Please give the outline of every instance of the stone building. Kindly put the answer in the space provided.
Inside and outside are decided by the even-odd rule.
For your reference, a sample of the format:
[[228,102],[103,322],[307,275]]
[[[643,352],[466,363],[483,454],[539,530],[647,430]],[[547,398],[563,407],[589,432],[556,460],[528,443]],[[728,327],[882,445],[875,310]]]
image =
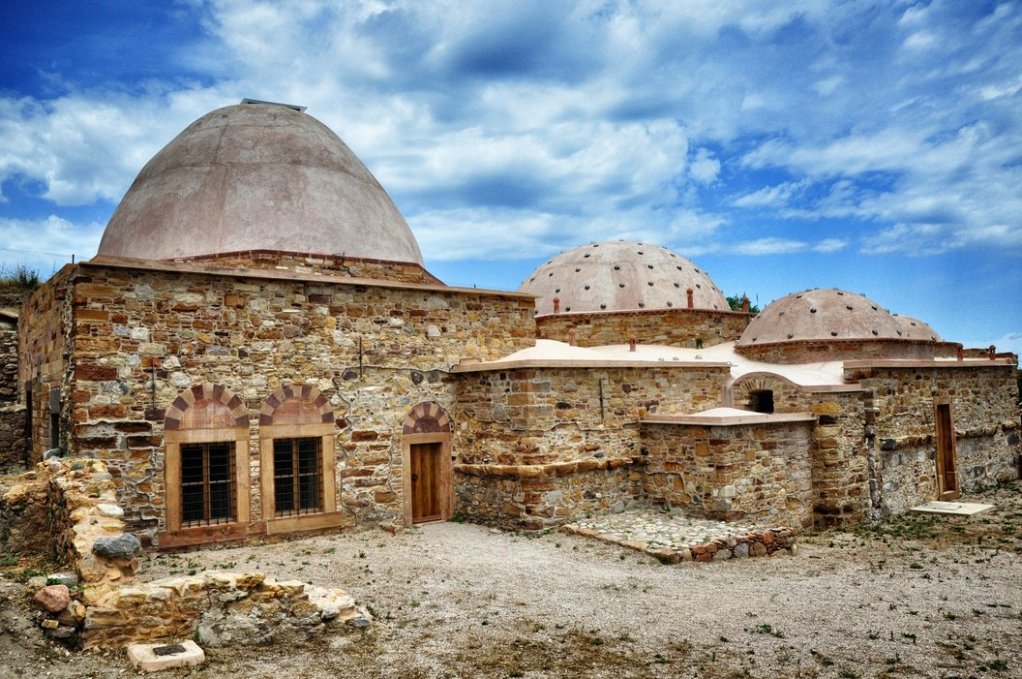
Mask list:
[[95,259],[66,266],[31,297],[20,314],[18,392],[28,414],[30,460],[49,451],[101,458],[114,476],[127,523],[144,539],[162,548],[368,524],[404,524],[459,516],[496,525],[535,529],[582,515],[652,502],[672,504],[696,515],[802,527],[868,519],[1018,475],[1019,425],[1014,355],[966,356],[920,321],[893,316],[863,297],[840,291],[810,291],[774,302],[758,316],[732,310],[709,276],[683,257],[656,246],[622,242],[589,244],[554,257],[514,292],[447,287],[426,270],[411,230],[378,182],[336,135],[298,107],[245,102],[205,114],[145,165],[108,224]]

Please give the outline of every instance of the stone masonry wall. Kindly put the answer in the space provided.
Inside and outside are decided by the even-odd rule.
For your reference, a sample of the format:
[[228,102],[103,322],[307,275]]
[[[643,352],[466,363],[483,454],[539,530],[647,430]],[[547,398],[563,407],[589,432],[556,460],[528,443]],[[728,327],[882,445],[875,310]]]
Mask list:
[[525,368],[460,374],[453,414],[459,425],[454,435],[456,511],[473,520],[528,528],[551,525],[582,514],[630,506],[641,496],[641,471],[629,468],[641,453],[638,421],[642,412],[679,413],[719,406],[727,368],[677,368],[656,366],[647,368]]
[[811,422],[796,422],[731,426],[700,426],[643,422],[643,444],[647,451],[644,486],[648,499],[682,508],[689,515],[728,521],[746,521],[767,525],[800,528],[813,525],[813,509],[810,453],[813,426]]
[[25,467],[27,463],[27,441],[25,436],[26,424],[26,408],[22,405],[13,404],[0,406],[0,473],[5,473]]
[[18,335],[16,327],[6,325],[0,320],[0,406],[17,402],[19,398],[18,377]]
[[979,489],[1018,477],[1018,457],[1020,453],[1018,390],[1014,367],[977,364],[950,363],[945,367],[874,368],[849,371],[863,386],[872,389],[876,414],[874,447],[872,451],[879,494],[876,510],[880,516],[903,512],[911,506],[937,499],[935,401],[949,399],[955,435],[958,479],[962,492]]
[[776,413],[808,412],[817,416],[810,447],[812,470],[813,503],[816,526],[821,528],[856,523],[872,516],[876,488],[871,473],[868,442],[872,440],[873,416],[869,391],[849,385],[849,391],[800,389],[784,379],[759,373],[737,381],[733,386],[731,395],[735,407],[749,408],[751,393],[758,390],[771,390]]
[[24,466],[26,461],[25,456],[27,445],[25,438],[25,408],[19,405],[18,358],[18,335],[16,326],[7,324],[5,319],[0,319],[0,473]]
[[337,424],[336,468],[339,509],[353,522],[394,520],[402,515],[401,448],[402,422],[411,409],[424,400],[451,407],[453,384],[448,370],[464,358],[496,359],[532,344],[531,301],[498,293],[381,286],[259,275],[240,277],[78,265],[73,285],[74,317],[72,365],[73,443],[77,454],[103,458],[118,486],[118,499],[131,526],[149,536],[165,528],[163,420],[165,410],[184,388],[206,382],[223,385],[241,397],[250,412],[252,530],[259,531],[258,415],[264,399],[285,383],[308,384],[320,390],[334,407]]
[[855,360],[876,358],[931,359],[936,355],[944,355],[948,354],[946,345],[929,342],[909,340],[883,340],[871,341],[835,339],[831,341],[793,341],[758,345],[754,344],[737,347],[738,352],[752,359],[769,363],[794,364],[851,359]]
[[[70,399],[60,398],[58,418],[51,417],[51,389],[66,395],[71,377],[65,359],[65,350],[69,343],[71,299],[68,290],[71,277],[76,269],[75,265],[66,265],[30,296],[23,307],[19,320],[19,384],[31,386],[31,391],[26,393],[27,416],[31,423],[28,457],[30,463],[41,461],[43,453],[50,448],[54,437],[51,433],[51,424],[55,418],[65,437],[70,419]],[[67,450],[65,438],[63,450]]]
[[537,530],[559,524],[574,517],[620,511],[635,506],[641,499],[641,473],[630,458],[617,458],[609,460],[591,460],[582,462],[524,466],[478,465],[457,465],[455,469],[456,515],[481,523],[517,530]]
[[536,317],[537,338],[568,342],[568,329],[575,329],[577,346],[596,346],[628,343],[630,337],[635,336],[640,344],[656,344],[682,347],[711,346],[739,338],[753,315],[748,313],[698,309],[660,309],[623,312],[593,312],[549,314]]
[[647,368],[524,368],[460,374],[454,414],[460,425],[454,438],[460,462],[475,464],[538,464],[605,457],[633,456],[638,454],[638,421],[641,413],[675,414],[703,410],[720,405],[727,367],[679,368],[654,366]]

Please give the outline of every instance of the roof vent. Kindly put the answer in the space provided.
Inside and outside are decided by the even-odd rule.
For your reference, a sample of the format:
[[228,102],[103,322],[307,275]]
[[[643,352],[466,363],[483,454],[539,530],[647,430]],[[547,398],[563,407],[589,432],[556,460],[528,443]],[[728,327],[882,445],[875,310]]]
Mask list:
[[256,104],[278,106],[290,109],[301,113],[305,111],[308,107],[297,105],[246,98],[243,98],[240,103],[243,105],[250,104]]

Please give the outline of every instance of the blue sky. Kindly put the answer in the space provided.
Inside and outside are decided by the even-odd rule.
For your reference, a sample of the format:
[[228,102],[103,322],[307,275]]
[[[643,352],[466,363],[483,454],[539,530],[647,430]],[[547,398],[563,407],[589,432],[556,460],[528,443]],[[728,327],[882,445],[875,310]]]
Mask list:
[[431,271],[450,284],[515,289],[533,268],[561,250],[591,241],[624,238],[666,245],[700,263],[728,295],[746,292],[761,304],[808,287],[838,287],[864,293],[890,309],[928,321],[947,339],[1022,352],[1022,2],[687,1],[474,2],[286,0],[281,2],[92,0],[5,0],[0,10],[0,268],[27,265],[49,275],[74,253],[79,259],[93,256],[105,223],[135,175],[151,156],[197,116],[246,97],[299,104],[338,133],[378,177],[409,221]]

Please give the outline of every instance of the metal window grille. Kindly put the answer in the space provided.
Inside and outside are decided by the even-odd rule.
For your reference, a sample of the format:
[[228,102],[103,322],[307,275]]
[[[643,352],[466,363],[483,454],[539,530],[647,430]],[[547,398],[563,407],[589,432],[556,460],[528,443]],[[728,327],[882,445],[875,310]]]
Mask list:
[[185,444],[180,447],[181,461],[181,491],[182,525],[211,525],[231,522],[235,520],[236,495],[234,465],[234,444],[229,442],[213,443]]
[[277,517],[321,512],[323,508],[322,450],[320,437],[281,439],[274,440],[274,475],[275,509]]

